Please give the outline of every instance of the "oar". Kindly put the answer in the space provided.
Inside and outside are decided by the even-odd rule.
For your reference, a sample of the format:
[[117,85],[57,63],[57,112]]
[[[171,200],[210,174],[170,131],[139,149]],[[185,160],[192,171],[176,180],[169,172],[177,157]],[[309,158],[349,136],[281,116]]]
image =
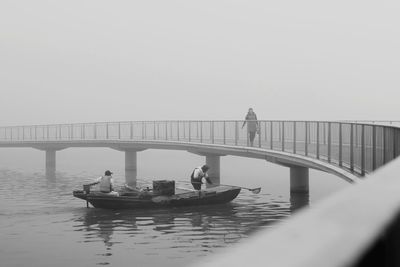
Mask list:
[[[249,188],[238,186],[234,186],[237,187],[248,190],[254,194],[259,194],[261,190],[261,187],[253,188]],[[234,185],[229,185],[221,184],[219,185],[228,186],[232,186]]]
[[[237,187],[248,190],[254,194],[259,194],[261,190],[261,187],[253,188],[249,188],[238,186],[228,185],[224,184],[220,184],[218,185],[227,186]],[[191,182],[185,181],[177,181],[180,182],[191,184]],[[201,183],[199,182],[193,182],[196,183]]]

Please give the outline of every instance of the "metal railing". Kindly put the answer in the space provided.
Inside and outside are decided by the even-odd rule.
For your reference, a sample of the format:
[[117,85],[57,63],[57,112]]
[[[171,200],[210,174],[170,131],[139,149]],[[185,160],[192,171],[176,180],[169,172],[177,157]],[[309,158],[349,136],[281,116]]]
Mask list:
[[[362,176],[380,167],[398,156],[400,152],[400,128],[394,126],[369,123],[335,122],[325,121],[262,121],[258,121],[258,129],[254,141],[254,147],[271,150],[280,151],[301,155],[322,160],[341,167],[349,171]],[[50,141],[114,140],[131,141],[147,140],[171,141],[238,146],[249,146],[250,144],[247,126],[242,128],[244,121],[230,121],[141,121],[107,122],[65,124],[20,126],[0,127],[0,142],[39,141],[37,142]]]

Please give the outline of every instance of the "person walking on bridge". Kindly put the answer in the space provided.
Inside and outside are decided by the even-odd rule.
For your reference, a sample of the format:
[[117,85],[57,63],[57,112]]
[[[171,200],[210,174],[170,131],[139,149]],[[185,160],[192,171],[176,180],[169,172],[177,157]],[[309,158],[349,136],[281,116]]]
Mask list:
[[204,178],[208,184],[212,184],[212,183],[207,173],[209,169],[209,167],[208,165],[204,165],[194,169],[191,175],[191,183],[195,190],[201,190],[201,185],[204,183],[202,182],[203,178]]
[[248,112],[245,118],[245,120],[242,126],[242,130],[245,125],[247,122],[247,137],[248,143],[250,140],[250,146],[253,146],[255,136],[258,129],[258,124],[257,117],[255,113],[252,108],[249,108]]

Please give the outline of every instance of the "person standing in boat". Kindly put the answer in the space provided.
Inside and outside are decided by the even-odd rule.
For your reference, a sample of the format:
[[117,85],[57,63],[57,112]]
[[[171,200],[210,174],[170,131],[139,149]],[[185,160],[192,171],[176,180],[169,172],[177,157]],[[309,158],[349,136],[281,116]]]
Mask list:
[[114,182],[112,176],[113,173],[111,171],[107,170],[104,175],[99,178],[98,177],[97,183],[100,183],[99,188],[102,193],[110,193],[114,191]]
[[212,183],[207,173],[209,169],[209,167],[208,165],[204,165],[194,169],[191,175],[191,183],[195,190],[201,190],[201,185],[204,183],[202,182],[203,178],[204,178],[208,184],[212,184]]
[[258,129],[258,124],[257,117],[255,113],[252,108],[249,108],[248,112],[245,118],[245,120],[242,126],[242,130],[246,123],[247,123],[248,140],[250,141],[250,146],[253,146],[254,139],[257,131]]

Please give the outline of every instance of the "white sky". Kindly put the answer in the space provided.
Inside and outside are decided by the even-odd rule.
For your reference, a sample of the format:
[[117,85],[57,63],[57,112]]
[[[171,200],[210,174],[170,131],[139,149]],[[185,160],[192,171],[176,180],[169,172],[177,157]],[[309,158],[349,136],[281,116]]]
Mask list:
[[309,1],[204,0],[200,1],[182,0],[113,1],[106,0],[31,1],[1,0],[0,8],[0,125],[10,125],[130,120],[198,119],[243,119],[249,107],[253,107],[259,119],[310,119],[323,120],[346,119],[379,119],[400,120],[400,1]]

